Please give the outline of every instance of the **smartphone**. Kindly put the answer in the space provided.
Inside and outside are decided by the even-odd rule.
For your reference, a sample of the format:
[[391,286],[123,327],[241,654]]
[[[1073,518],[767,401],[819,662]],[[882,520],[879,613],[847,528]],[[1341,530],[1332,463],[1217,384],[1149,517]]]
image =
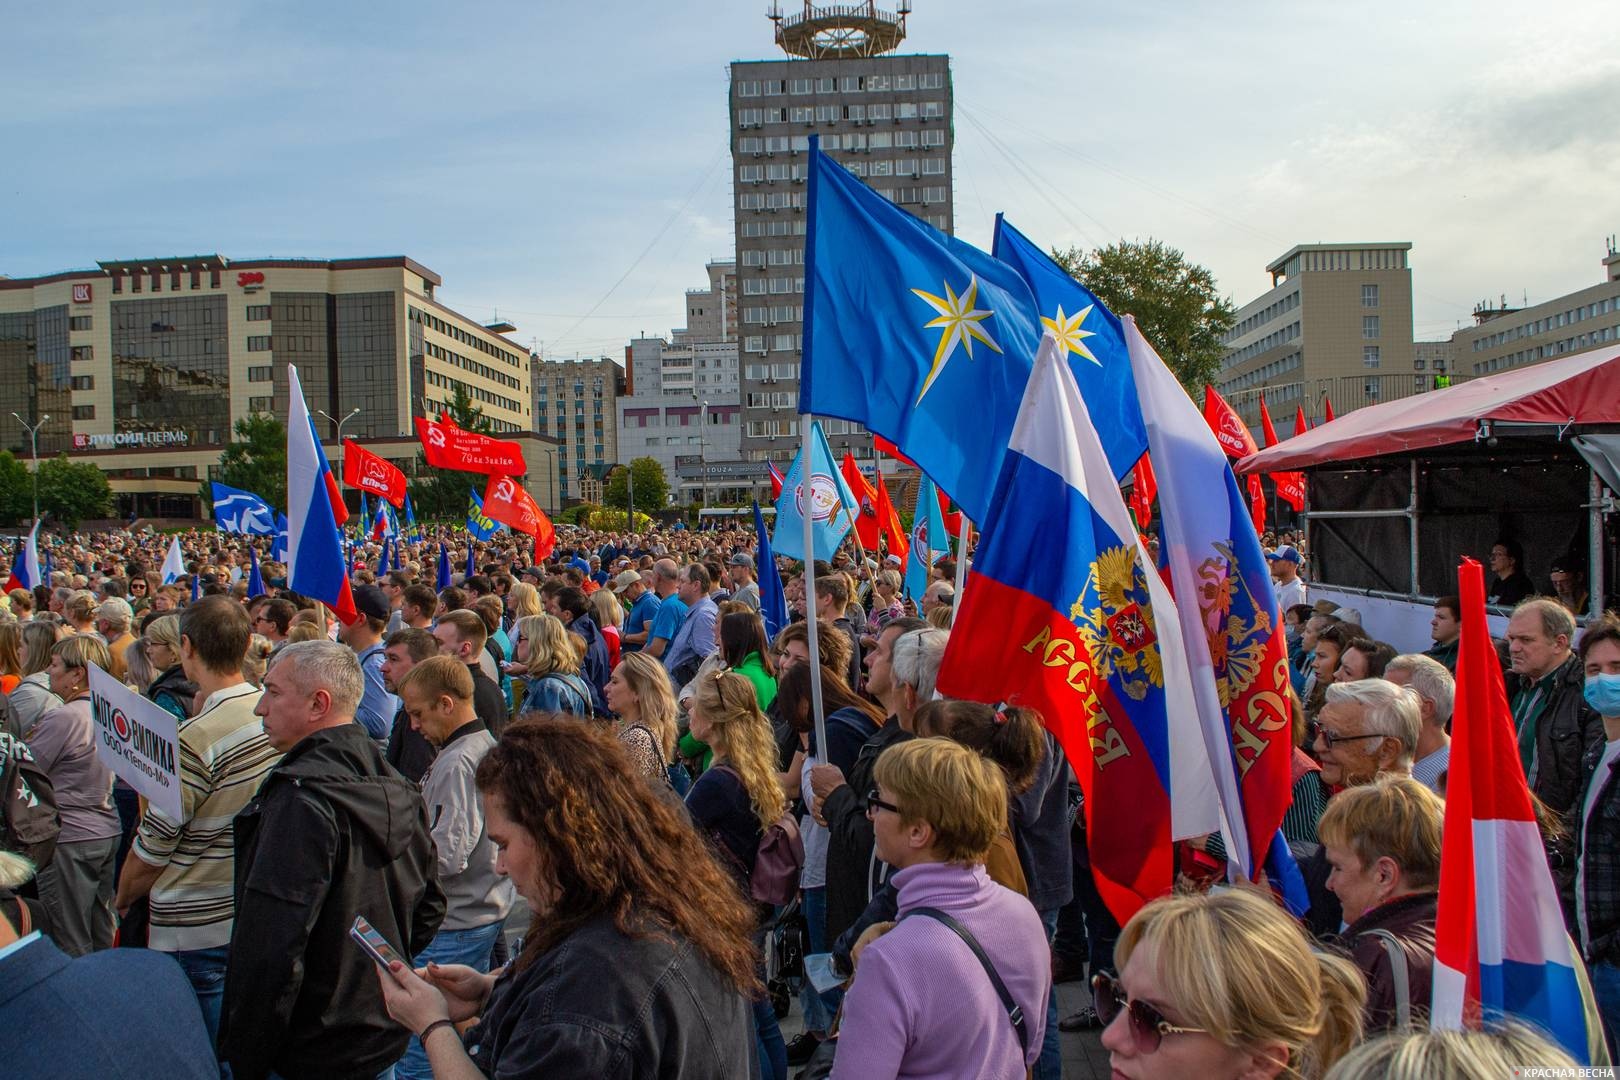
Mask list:
[[350,936],[378,965],[386,969],[394,961],[403,959],[378,931],[362,916],[357,916],[350,930]]

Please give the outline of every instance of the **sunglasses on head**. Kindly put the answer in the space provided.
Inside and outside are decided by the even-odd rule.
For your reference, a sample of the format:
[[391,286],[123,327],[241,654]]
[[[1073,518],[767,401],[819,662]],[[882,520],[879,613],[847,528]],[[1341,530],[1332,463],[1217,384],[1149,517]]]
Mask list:
[[1104,973],[1092,977],[1093,1005],[1099,1020],[1104,1027],[1108,1026],[1124,1011],[1127,1015],[1127,1025],[1137,1053],[1150,1054],[1157,1050],[1164,1036],[1185,1033],[1207,1033],[1205,1029],[1179,1026],[1169,1023],[1157,1009],[1141,1000],[1128,1000],[1123,987],[1115,980]]

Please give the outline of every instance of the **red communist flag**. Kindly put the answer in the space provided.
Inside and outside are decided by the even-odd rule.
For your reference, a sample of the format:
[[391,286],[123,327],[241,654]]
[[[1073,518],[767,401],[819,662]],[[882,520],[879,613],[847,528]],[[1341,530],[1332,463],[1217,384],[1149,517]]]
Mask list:
[[910,459],[901,452],[897,445],[874,432],[874,446],[877,451],[887,454],[904,464],[913,468],[917,467],[915,462]]
[[[1276,487],[1277,497],[1291,506],[1296,513],[1303,510],[1305,497],[1305,481],[1303,472],[1278,472],[1269,474]],[[1259,398],[1260,411],[1263,433],[1268,447],[1277,445],[1279,441],[1262,393]]]
[[1329,422],[1334,421],[1335,417],[1330,398],[1324,398],[1324,414],[1325,422]]
[[878,476],[876,509],[881,534],[886,541],[888,554],[897,556],[903,566],[909,550],[909,544],[897,512],[892,503],[881,471]]
[[876,490],[861,472],[850,451],[846,451],[840,469],[842,476],[857,500],[858,510],[855,520],[855,528],[860,543],[867,551],[875,553],[878,549],[880,530],[876,504],[877,496]]
[[515,476],[526,474],[527,468],[520,446],[515,442],[495,439],[488,436],[468,431],[451,424],[416,418],[415,423],[427,463],[433,467],[494,475]]
[[406,478],[398,468],[380,456],[365,449],[349,439],[344,440],[343,474],[344,482],[350,486],[382,497],[396,507],[401,507],[406,493]]
[[1309,430],[1309,425],[1303,410],[1302,404],[1296,407],[1296,413],[1295,424],[1293,434],[1296,437],[1304,433]]
[[1211,385],[1206,384],[1204,416],[1222,449],[1229,458],[1240,459],[1257,452],[1258,448],[1249,430],[1237,413]]
[[1132,510],[1139,529],[1146,530],[1152,519],[1152,506],[1157,493],[1157,486],[1149,455],[1144,452],[1133,468],[1133,484],[1128,504]]
[[537,562],[547,557],[555,547],[555,533],[549,518],[524,488],[515,479],[505,476],[491,476],[483,499],[485,515],[495,521],[506,524],[515,531],[535,536],[535,558]]

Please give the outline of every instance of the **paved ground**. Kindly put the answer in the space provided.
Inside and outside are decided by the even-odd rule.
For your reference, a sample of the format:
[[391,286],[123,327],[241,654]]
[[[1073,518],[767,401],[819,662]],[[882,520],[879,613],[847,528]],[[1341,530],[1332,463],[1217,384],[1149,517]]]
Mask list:
[[[1059,1033],[1063,1051],[1063,1080],[1107,1080],[1111,1073],[1107,1052],[1101,1047],[1099,1030],[1075,1033]],[[1089,1002],[1089,989],[1084,982],[1077,981],[1058,985],[1058,1014],[1061,1019]],[[785,1040],[790,1040],[802,1031],[801,1013],[796,1002],[793,1011],[781,1023]]]

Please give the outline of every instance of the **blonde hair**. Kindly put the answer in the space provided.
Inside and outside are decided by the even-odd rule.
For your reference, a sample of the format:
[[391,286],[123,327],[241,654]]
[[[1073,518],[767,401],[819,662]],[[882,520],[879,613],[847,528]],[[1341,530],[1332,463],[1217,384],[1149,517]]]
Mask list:
[[406,688],[414,688],[418,694],[431,702],[443,696],[449,696],[461,705],[473,700],[475,690],[472,676],[467,666],[452,656],[434,656],[415,664],[398,683],[398,690],[402,699]]
[[507,593],[507,607],[515,623],[523,618],[544,613],[538,590],[527,582],[518,581],[513,584]]
[[982,863],[993,841],[1008,828],[1008,791],[1002,770],[973,749],[946,738],[928,736],[892,746],[878,758],[873,774],[875,783],[886,789],[896,802],[903,823],[927,823],[934,832],[933,848],[946,862],[967,865]]
[[64,603],[63,608],[64,613],[73,623],[84,623],[93,621],[97,605],[97,600],[92,592],[80,590],[71,594]]
[[935,606],[924,617],[930,628],[948,631],[952,628],[952,608],[945,606]]
[[707,740],[718,762],[733,769],[741,779],[762,829],[769,829],[787,809],[787,799],[777,775],[777,752],[773,730],[769,721],[759,709],[753,684],[745,677],[723,669],[698,678],[694,698],[710,728]]
[[269,658],[273,648],[272,643],[262,635],[252,633],[240,667],[242,677],[255,687],[262,688]]
[[677,706],[668,674],[658,660],[639,652],[629,652],[623,656],[617,669],[636,698],[637,721],[647,727],[657,741],[666,762],[673,760],[677,734],[676,714]]
[[1573,1076],[1579,1064],[1561,1047],[1525,1025],[1509,1022],[1486,1031],[1428,1030],[1392,1033],[1366,1042],[1340,1059],[1326,1075],[1326,1080],[1472,1080],[1477,1077],[1517,1075],[1527,1064],[1568,1069]]
[[21,637],[21,624],[13,620],[0,623],[0,674],[21,675],[20,645]]
[[516,631],[527,640],[528,658],[525,663],[526,677],[534,678],[554,673],[575,674],[580,670],[579,658],[561,621],[548,613],[524,617],[517,623]]
[[313,620],[305,619],[301,620],[295,617],[290,624],[286,637],[286,641],[296,643],[301,642],[325,640],[327,636],[316,624]]
[[61,658],[65,666],[70,669],[86,669],[92,665],[106,671],[111,667],[110,651],[100,638],[87,634],[74,634],[58,641],[52,648],[52,656]]
[[1123,971],[1134,951],[1146,941],[1154,947],[1159,979],[1182,1024],[1200,1028],[1227,1047],[1246,1049],[1281,1042],[1288,1050],[1288,1072],[1306,1079],[1318,1077],[1360,1040],[1366,986],[1358,969],[1347,958],[1314,951],[1302,928],[1268,896],[1246,886],[1204,894],[1179,894],[1155,900],[1139,910],[1124,927],[1115,950],[1116,966]]
[[625,619],[625,613],[621,604],[611,590],[600,587],[587,598],[587,605],[598,626],[604,628],[611,626],[616,628],[621,626]]
[[1346,789],[1330,799],[1317,828],[1323,844],[1352,850],[1365,868],[1387,856],[1400,867],[1403,879],[1416,888],[1432,888],[1438,885],[1445,806],[1443,800],[1424,783],[1399,774],[1382,774],[1375,782]]
[[178,658],[180,646],[180,616],[176,614],[166,614],[151,620],[141,634],[143,638],[167,646]]

